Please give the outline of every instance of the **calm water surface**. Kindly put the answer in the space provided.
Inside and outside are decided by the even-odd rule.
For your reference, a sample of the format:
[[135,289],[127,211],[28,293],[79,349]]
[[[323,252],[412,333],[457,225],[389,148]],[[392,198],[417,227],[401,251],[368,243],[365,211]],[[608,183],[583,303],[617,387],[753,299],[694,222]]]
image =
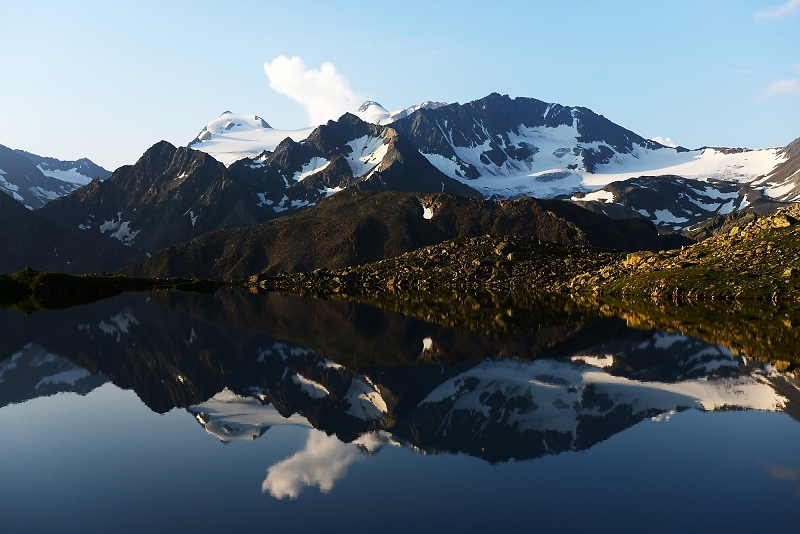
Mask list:
[[797,383],[768,367],[701,340],[663,331],[634,329],[615,319],[550,321],[517,333],[457,331],[390,312],[348,302],[229,291],[205,296],[165,293],[127,295],[68,310],[26,316],[0,309],[0,523],[4,532],[214,531],[233,529],[292,531],[498,531],[514,528],[529,531],[794,532],[800,523],[800,432]]

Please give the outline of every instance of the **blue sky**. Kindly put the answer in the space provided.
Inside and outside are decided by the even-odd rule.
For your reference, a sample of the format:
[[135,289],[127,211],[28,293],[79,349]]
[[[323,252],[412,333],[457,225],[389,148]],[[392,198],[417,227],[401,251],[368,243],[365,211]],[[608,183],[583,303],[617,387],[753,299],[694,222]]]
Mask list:
[[399,2],[262,2],[252,1],[62,2],[0,0],[0,20],[4,21],[0,42],[0,144],[62,159],[89,158],[110,169],[133,162],[150,146],[163,138],[179,146],[189,143],[204,125],[226,110],[260,115],[276,128],[300,128],[359,99],[376,100],[392,111],[427,100],[463,103],[494,92],[588,107],[642,136],[669,138],[690,149],[705,145],[759,148],[784,145],[800,136],[800,0],[583,1]]

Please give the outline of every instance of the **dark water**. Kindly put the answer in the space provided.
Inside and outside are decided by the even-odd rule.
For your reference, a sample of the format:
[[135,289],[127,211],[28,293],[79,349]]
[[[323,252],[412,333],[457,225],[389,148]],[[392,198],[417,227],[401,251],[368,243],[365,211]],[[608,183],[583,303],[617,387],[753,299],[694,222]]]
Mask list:
[[529,323],[525,330],[480,333],[449,328],[350,302],[229,291],[206,296],[172,293],[127,295],[86,306],[28,316],[0,309],[0,528],[4,532],[247,531],[467,531],[794,532],[800,524],[800,396],[796,380],[720,346],[670,332],[629,328],[623,320],[564,314],[563,302],[538,303],[539,316],[552,319]]

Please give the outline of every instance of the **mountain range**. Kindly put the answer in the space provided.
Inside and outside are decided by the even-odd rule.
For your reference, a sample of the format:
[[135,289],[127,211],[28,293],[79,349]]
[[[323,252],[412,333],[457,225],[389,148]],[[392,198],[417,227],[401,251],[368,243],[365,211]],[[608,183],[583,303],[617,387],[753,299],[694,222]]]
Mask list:
[[20,150],[16,150],[0,145],[0,191],[20,202],[30,210],[38,209],[50,201],[64,195],[95,179],[104,180],[112,173],[84,158],[76,161],[64,161],[53,158],[39,156]]
[[[123,166],[110,174],[87,160],[65,162],[0,147],[0,188],[32,211],[33,219],[13,209],[6,214],[7,224],[0,229],[0,242],[26,242],[24,253],[0,256],[0,269],[12,269],[22,264],[44,269],[57,266],[68,272],[114,270],[161,253],[158,262],[147,262],[146,272],[169,273],[192,257],[208,262],[189,271],[227,275],[276,270],[348,265],[366,258],[379,259],[428,244],[430,240],[498,231],[486,223],[491,204],[447,202],[448,210],[463,210],[450,219],[476,217],[468,230],[441,222],[442,209],[430,219],[404,207],[431,201],[406,195],[381,197],[382,213],[363,211],[364,220],[352,217],[313,226],[317,242],[295,249],[294,258],[272,262],[276,249],[292,250],[286,236],[302,234],[301,226],[337,209],[334,203],[303,218],[289,218],[280,223],[271,221],[311,208],[342,190],[389,191],[423,194],[443,193],[490,202],[527,197],[559,198],[609,218],[650,221],[661,232],[688,231],[713,218],[746,209],[764,212],[800,198],[800,139],[781,149],[669,148],[631,132],[588,109],[496,94],[465,104],[426,103],[390,113],[374,101],[319,127],[293,131],[275,130],[263,118],[227,113],[207,125],[187,147],[176,147],[163,141],[151,146],[135,164]],[[624,250],[664,246],[647,226],[627,224],[625,231],[617,224],[604,242],[588,239],[589,244]],[[552,207],[538,213],[556,213],[563,227],[571,226],[586,234],[587,215],[580,211]],[[232,243],[224,252],[210,254],[228,240],[243,247],[256,242],[263,246],[259,263],[246,251],[234,258]],[[87,251],[92,260],[54,260],[59,244]],[[344,240],[362,244],[346,254],[322,254],[331,247],[345,247]],[[385,235],[391,225],[400,225],[371,245],[357,235]],[[376,247],[399,241],[379,254]],[[414,236],[411,227],[426,227]],[[609,222],[591,223],[611,228]]]
[[[486,198],[515,198],[522,196],[569,198],[594,211],[616,218],[644,217],[664,231],[680,231],[695,227],[709,218],[747,208],[761,212],[800,199],[799,139],[784,148],[755,150],[705,147],[694,150],[665,146],[642,137],[585,108],[563,106],[528,98],[514,98],[495,94],[463,105],[428,102],[391,113],[374,101],[365,102],[354,114],[365,122],[391,126],[446,175],[480,192]],[[190,145],[228,162],[244,154],[255,154],[262,146],[276,146],[277,138],[289,136],[297,142],[309,134],[309,130],[285,132],[268,128],[249,132],[264,139],[260,144],[247,140],[218,126],[210,144],[196,143]],[[227,122],[233,133],[240,122]],[[236,145],[227,152],[220,152],[224,147]]]
[[[800,198],[796,163],[778,167],[795,158],[797,149],[791,147],[757,150],[705,147],[691,151],[681,147],[666,147],[620,126],[586,108],[564,106],[529,98],[512,98],[494,93],[482,99],[464,104],[425,103],[391,114],[376,102],[367,102],[354,114],[365,122],[388,125],[405,137],[433,164],[445,174],[478,190],[487,198],[512,198],[520,196],[552,197],[581,191],[588,192],[613,182],[646,175],[676,175],[714,183],[719,181],[751,184],[770,197],[790,202]],[[228,161],[254,154],[263,146],[270,150],[285,136],[298,141],[306,138],[313,130],[281,131],[270,128],[258,117],[249,119],[255,126],[247,129],[252,138],[244,138],[239,130],[244,127],[242,116],[225,114],[208,125],[191,146]],[[208,140],[196,142],[205,135]]]

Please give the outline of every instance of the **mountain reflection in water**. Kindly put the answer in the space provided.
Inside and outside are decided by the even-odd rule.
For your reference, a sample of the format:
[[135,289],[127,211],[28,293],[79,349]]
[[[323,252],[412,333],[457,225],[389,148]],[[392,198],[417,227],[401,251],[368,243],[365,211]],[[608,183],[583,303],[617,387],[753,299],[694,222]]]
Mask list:
[[[219,528],[262,528],[265,516],[274,530],[349,530],[353,515],[398,530],[462,530],[521,529],[533,513],[543,530],[580,530],[590,521],[630,530],[679,530],[684,526],[782,527],[793,521],[797,487],[798,379],[763,363],[701,339],[663,330],[633,328],[592,304],[550,295],[465,297],[452,315],[435,302],[423,313],[441,318],[438,323],[350,301],[226,290],[206,295],[166,292],[128,294],[78,307],[26,316],[0,309],[0,426],[0,477],[15,481],[0,491],[0,523],[5,531],[87,530],[106,531],[178,530]],[[679,494],[687,499],[671,501],[674,515],[655,525],[648,507]],[[453,324],[459,315],[473,317],[480,328]],[[765,509],[782,510],[763,524]],[[752,506],[740,505],[745,491]]]
[[[184,407],[209,433],[223,442],[256,439],[275,425],[299,425],[324,431],[324,435],[312,434],[305,449],[271,468],[262,488],[277,497],[297,497],[300,480],[326,491],[364,451],[375,452],[386,442],[427,453],[464,453],[493,462],[534,458],[571,450],[584,450],[645,419],[662,418],[689,408],[705,411],[747,409],[785,411],[797,420],[798,381],[764,364],[734,355],[728,349],[676,333],[628,328],[622,320],[582,315],[573,323],[557,302],[562,319],[517,333],[481,333],[452,330],[395,313],[352,302],[224,291],[211,295],[160,293],[125,295],[86,306],[25,317],[7,310],[0,312],[7,327],[0,366],[0,399],[4,405],[61,392],[85,393],[109,380],[122,389],[131,389],[156,413]],[[537,312],[543,317],[554,317],[544,309]]]

